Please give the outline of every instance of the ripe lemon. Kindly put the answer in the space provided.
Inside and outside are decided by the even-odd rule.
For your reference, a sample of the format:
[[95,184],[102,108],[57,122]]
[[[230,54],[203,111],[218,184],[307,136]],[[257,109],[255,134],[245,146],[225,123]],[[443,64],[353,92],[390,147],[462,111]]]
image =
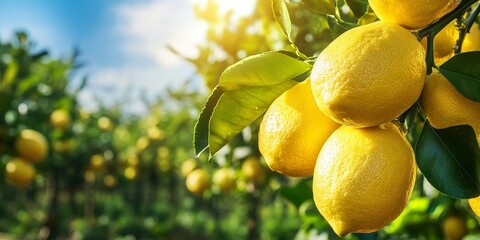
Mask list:
[[234,189],[236,185],[236,175],[234,170],[230,168],[221,168],[217,170],[216,170],[213,175],[213,184],[219,188],[222,192],[227,193]]
[[265,173],[263,167],[258,158],[254,156],[250,156],[242,162],[241,171],[243,176],[247,182],[252,182],[258,184],[260,184],[264,182],[265,178]]
[[468,230],[466,224],[466,222],[464,218],[458,215],[448,215],[444,220],[442,224],[442,227],[443,233],[447,240],[460,240],[467,234]]
[[465,37],[462,48],[462,52],[479,51],[480,49],[480,26],[479,24],[475,24],[471,27],[470,31]]
[[418,29],[423,28],[429,25],[451,11],[460,4],[461,0],[405,0],[401,1],[393,0],[368,0],[369,4],[380,20],[397,24],[409,29]]
[[60,109],[52,112],[50,116],[50,121],[52,125],[56,128],[63,129],[67,128],[70,124],[71,120],[70,115],[67,111]]
[[420,104],[431,125],[435,128],[440,129],[446,128],[459,125],[469,125],[473,127],[477,134],[480,134],[480,107],[480,103],[471,100],[466,98],[457,91],[454,87],[444,76],[437,72],[430,75],[427,79],[420,100]]
[[260,151],[264,157],[268,166],[273,170],[292,177],[303,177],[312,176],[317,157],[323,144],[334,130],[341,126],[323,114],[318,108],[312,94],[310,86],[310,80],[306,80],[287,91],[274,101],[265,114],[261,123],[258,135],[258,142]]
[[187,177],[189,174],[190,173],[198,167],[198,163],[197,160],[193,159],[188,159],[183,162],[181,166],[181,173],[183,177]]
[[100,129],[104,131],[111,131],[113,127],[113,125],[111,121],[108,117],[101,117],[97,120],[97,124]]
[[[435,62],[438,66],[443,63],[453,56],[455,51],[454,47],[459,36],[459,32],[455,26],[455,21],[452,21],[434,37],[434,52]],[[427,40],[425,37],[421,42],[426,50],[427,44]]]
[[475,198],[469,199],[468,198],[468,202],[470,207],[475,214],[480,217],[480,196]]
[[43,160],[47,156],[48,152],[48,144],[46,138],[40,132],[30,129],[26,129],[21,131],[15,142],[16,149],[19,155],[26,160],[33,162],[37,162]]
[[8,162],[5,169],[6,173],[6,178],[14,185],[18,187],[24,187],[29,185],[32,181],[34,177],[36,171],[35,170],[31,163],[27,162],[22,159],[18,158],[14,158]]
[[186,181],[186,186],[189,191],[194,194],[199,196],[203,194],[205,190],[206,190],[210,187],[210,183],[209,176],[206,170],[202,169],[198,169],[194,170],[187,176]]
[[129,166],[124,169],[124,177],[129,180],[135,180],[133,179],[137,178],[138,172],[137,168],[136,168],[132,166]]
[[358,127],[365,127],[376,126],[393,120],[410,107],[419,98],[424,82],[426,73],[425,52],[422,46],[409,31],[397,25],[383,22],[376,22],[349,30],[336,39],[320,54],[313,67],[311,77],[312,92],[320,110],[336,122],[346,125]]
[[313,191],[315,204],[318,209],[340,237],[352,232],[365,233],[377,231],[398,217],[405,207],[411,195],[414,186],[416,170],[413,151],[410,145],[391,122],[378,127],[366,128],[355,128],[347,126],[342,126],[331,135],[324,145],[319,155],[316,165],[313,180]]

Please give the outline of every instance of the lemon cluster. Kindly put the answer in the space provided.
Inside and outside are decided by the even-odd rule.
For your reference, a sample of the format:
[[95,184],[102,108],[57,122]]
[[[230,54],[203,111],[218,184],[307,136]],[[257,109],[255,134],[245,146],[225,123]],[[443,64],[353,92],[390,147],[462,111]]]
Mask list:
[[[410,31],[427,26],[455,8],[461,2],[457,0],[410,0],[404,1],[370,0],[369,4],[381,20],[349,30],[330,43],[318,57],[313,67],[310,78],[287,91],[273,102],[265,114],[259,129],[259,148],[268,166],[273,170],[292,177],[302,177],[313,176],[313,193],[316,206],[338,235],[342,236],[352,232],[365,233],[377,231],[398,217],[405,207],[412,193],[416,176],[416,169],[414,152],[405,135],[394,122],[418,100],[426,105],[425,112],[435,128],[464,124],[480,127],[480,122],[474,117],[480,114],[479,105],[463,98],[439,73],[426,77],[425,48]],[[443,57],[453,55],[453,49],[436,47],[438,51],[444,51]],[[437,112],[447,111],[456,116],[439,116],[436,125]],[[446,102],[439,97],[453,99],[454,103]],[[461,109],[456,108],[460,102],[466,106]],[[441,87],[445,92],[434,90]],[[466,114],[458,117],[458,112]]]

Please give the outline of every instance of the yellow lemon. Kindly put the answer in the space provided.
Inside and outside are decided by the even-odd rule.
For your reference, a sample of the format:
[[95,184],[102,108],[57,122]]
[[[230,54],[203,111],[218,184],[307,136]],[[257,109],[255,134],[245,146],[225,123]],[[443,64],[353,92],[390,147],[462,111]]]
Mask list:
[[442,223],[442,228],[444,236],[448,240],[460,240],[466,235],[468,231],[465,219],[462,217],[458,215],[450,215],[446,217]]
[[184,161],[183,162],[181,166],[181,173],[183,177],[187,177],[189,174],[190,173],[198,167],[198,163],[197,160],[193,159],[189,159]]
[[194,170],[187,176],[186,181],[186,186],[189,191],[194,194],[199,196],[203,194],[205,190],[206,190],[210,187],[210,183],[209,176],[206,170],[202,169],[198,169]]
[[[435,64],[440,65],[446,61],[453,56],[455,51],[454,47],[459,36],[459,32],[455,26],[455,21],[452,21],[434,37],[434,50]],[[425,37],[421,42],[426,50],[427,44],[427,40]]]
[[416,167],[412,147],[391,122],[378,127],[360,129],[347,126],[342,126],[334,132],[326,142],[319,155],[316,165],[313,180],[313,193],[316,206],[338,235],[343,236],[351,232],[364,233],[377,231],[398,217],[405,207],[410,197],[414,187]]
[[471,27],[470,31],[465,37],[462,48],[462,52],[479,51],[480,49],[480,26],[479,24],[475,24]]
[[124,169],[124,175],[126,179],[131,180],[135,180],[133,179],[137,178],[138,172],[136,168],[132,166],[129,166]]
[[150,127],[147,132],[150,139],[150,140],[155,141],[159,141],[163,140],[165,136],[164,137],[164,132],[160,129],[156,127]]
[[313,67],[311,75],[312,92],[320,110],[336,122],[346,125],[358,127],[368,127],[375,126],[391,121],[407,110],[419,97],[424,84],[426,72],[425,52],[422,46],[409,31],[397,25],[383,22],[376,22],[349,30],[336,39],[320,54]]
[[149,138],[144,137],[140,137],[137,141],[136,144],[137,150],[141,152],[146,150],[148,147],[150,143],[148,139]]
[[475,214],[480,217],[480,196],[475,198],[469,199],[468,198],[468,202],[470,207]]
[[236,185],[236,175],[234,170],[230,168],[220,168],[215,171],[213,175],[213,184],[219,188],[222,192],[227,193],[234,189]]
[[47,156],[48,152],[48,144],[46,138],[40,132],[30,129],[26,129],[21,131],[15,142],[16,149],[19,155],[26,160],[33,162],[37,162],[43,160]]
[[418,29],[423,28],[429,25],[451,11],[460,4],[461,0],[405,0],[401,1],[393,0],[368,0],[369,4],[379,19],[383,21],[391,22],[409,29]]
[[100,154],[95,154],[91,156],[90,161],[90,169],[94,171],[99,171],[103,169],[105,165],[105,158]]
[[242,162],[241,171],[243,176],[247,182],[251,182],[253,183],[260,184],[264,182],[265,178],[265,173],[263,167],[258,158],[254,156],[250,156]]
[[22,159],[18,158],[14,158],[8,162],[5,169],[6,173],[6,178],[14,185],[18,187],[24,187],[29,185],[32,181],[34,177],[36,172],[34,168],[31,163],[27,162]]
[[59,109],[54,111],[53,111],[50,116],[50,121],[52,125],[56,128],[63,129],[67,128],[70,124],[71,120],[70,115],[66,110]]
[[310,86],[310,79],[298,84],[291,89],[287,91],[274,101],[265,114],[261,123],[258,135],[259,150],[263,155],[268,166],[273,170],[292,177],[305,177],[313,175],[314,166],[319,152],[324,143],[333,131],[341,126],[323,114],[318,108],[312,94]]
[[108,117],[101,117],[97,120],[97,124],[100,129],[104,131],[108,131],[112,130],[113,126],[113,125],[111,121]]
[[421,106],[430,123],[434,128],[441,129],[459,125],[469,125],[473,127],[477,134],[480,134],[480,107],[480,103],[471,100],[466,98],[457,91],[454,87],[444,76],[437,72],[430,75],[427,79],[420,100]]

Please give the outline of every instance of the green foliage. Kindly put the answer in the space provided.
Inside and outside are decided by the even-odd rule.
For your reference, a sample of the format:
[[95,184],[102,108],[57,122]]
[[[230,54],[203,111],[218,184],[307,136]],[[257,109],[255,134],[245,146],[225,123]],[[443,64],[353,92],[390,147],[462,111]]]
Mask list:
[[468,52],[464,53],[461,53],[453,57],[439,67],[440,73],[445,76],[460,93],[464,96],[474,101],[480,102],[480,62],[477,60],[480,59],[480,52]]

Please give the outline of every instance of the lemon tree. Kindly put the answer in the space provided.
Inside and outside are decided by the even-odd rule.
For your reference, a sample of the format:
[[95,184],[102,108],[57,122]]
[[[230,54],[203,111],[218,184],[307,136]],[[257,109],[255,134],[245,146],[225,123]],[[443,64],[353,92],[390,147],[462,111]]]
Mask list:
[[[299,181],[297,186],[286,186],[282,194],[293,202],[305,215],[306,226],[304,234],[308,235],[311,224],[318,226],[330,225],[338,236],[352,233],[373,233],[382,230],[386,235],[401,232],[398,227],[414,223],[401,221],[405,215],[416,214],[407,207],[411,196],[422,196],[426,194],[423,185],[413,187],[417,177],[416,168],[420,169],[418,178],[420,183],[428,182],[434,190],[454,199],[471,199],[480,195],[478,127],[478,112],[476,106],[480,101],[480,51],[471,48],[470,40],[477,31],[479,8],[476,0],[452,1],[327,1],[293,1],[273,0],[272,7],[274,17],[290,45],[285,45],[283,49],[247,56],[232,64],[223,71],[198,117],[194,133],[194,147],[198,157],[206,152],[212,159],[230,142],[246,128],[250,128],[262,120],[259,132],[259,148],[271,170],[290,176],[302,176],[297,169],[315,165],[313,183]],[[301,41],[304,22],[295,22],[296,17],[290,13],[296,9],[304,9],[315,13],[324,24],[317,28],[329,30],[332,38],[324,38],[326,44],[314,51],[303,46],[309,44]],[[313,120],[291,114],[290,106],[296,105],[309,110],[298,108],[299,116],[319,111],[342,128],[329,130],[328,123],[317,116]],[[303,103],[304,95],[295,90],[305,84],[310,84],[315,104]],[[363,132],[376,131],[381,125],[393,137],[388,139],[377,138]],[[312,136],[329,135],[326,145]],[[437,230],[426,232],[424,236],[437,236],[442,232]],[[323,217],[317,217],[307,211],[317,208]],[[296,194],[305,190],[305,183],[314,194]],[[434,86],[434,80],[442,78],[442,84]],[[450,208],[454,206],[446,201],[443,207]],[[297,97],[285,98],[293,91]],[[312,121],[318,125],[312,132]],[[426,212],[419,204],[418,211]],[[429,224],[427,220],[415,224]]]

